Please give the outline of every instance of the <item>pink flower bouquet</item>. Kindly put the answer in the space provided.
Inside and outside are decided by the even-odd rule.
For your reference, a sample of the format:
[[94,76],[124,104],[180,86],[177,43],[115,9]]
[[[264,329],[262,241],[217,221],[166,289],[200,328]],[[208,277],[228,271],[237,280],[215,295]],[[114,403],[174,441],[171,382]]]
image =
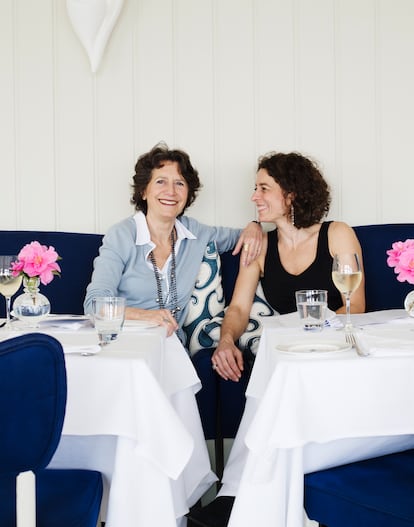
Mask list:
[[395,267],[394,272],[398,275],[397,280],[401,282],[407,281],[407,282],[414,285],[414,239],[408,239],[403,242],[399,241],[392,244],[392,249],[387,251],[388,258],[387,259],[387,264],[391,267]]
[[35,277],[39,277],[42,284],[45,285],[49,284],[53,279],[55,275],[60,275],[61,268],[56,261],[61,258],[52,246],[48,247],[43,245],[36,241],[34,241],[23,247],[18,255],[18,261],[12,264],[12,272],[13,276],[17,276],[22,275],[28,278]]

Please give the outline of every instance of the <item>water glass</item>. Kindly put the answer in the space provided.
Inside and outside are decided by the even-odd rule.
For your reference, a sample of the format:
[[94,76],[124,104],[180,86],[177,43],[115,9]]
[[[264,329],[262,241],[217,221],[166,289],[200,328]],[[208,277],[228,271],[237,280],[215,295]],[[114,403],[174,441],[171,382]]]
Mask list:
[[125,298],[119,297],[111,297],[95,297],[92,301],[92,310],[95,329],[98,335],[99,343],[101,346],[109,344],[112,340],[116,339],[123,326],[125,314]]
[[313,331],[320,331],[323,329],[325,321],[327,306],[327,290],[301,290],[295,292],[297,309],[303,325],[304,330]]

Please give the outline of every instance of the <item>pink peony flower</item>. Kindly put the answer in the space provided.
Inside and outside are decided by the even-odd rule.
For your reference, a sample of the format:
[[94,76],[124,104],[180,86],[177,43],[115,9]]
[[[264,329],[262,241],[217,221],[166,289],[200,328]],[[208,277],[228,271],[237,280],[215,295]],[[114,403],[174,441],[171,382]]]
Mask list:
[[394,242],[391,249],[387,251],[388,258],[387,259],[387,263],[390,267],[394,267],[394,272],[398,275],[397,280],[401,282],[406,281],[411,284],[414,284],[414,239],[408,239],[404,242],[398,241],[399,242]]
[[18,255],[18,261],[12,264],[13,274],[15,276],[22,274],[28,277],[39,277],[42,284],[46,285],[52,281],[55,275],[59,275],[61,270],[56,261],[61,258],[52,246],[48,247],[43,245],[36,241],[34,241],[23,247]]

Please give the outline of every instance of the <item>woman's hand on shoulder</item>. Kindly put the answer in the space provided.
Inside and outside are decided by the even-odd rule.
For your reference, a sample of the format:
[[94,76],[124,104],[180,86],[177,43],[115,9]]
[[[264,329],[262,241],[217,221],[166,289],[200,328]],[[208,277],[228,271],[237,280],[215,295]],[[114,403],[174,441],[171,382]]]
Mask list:
[[247,266],[257,258],[260,254],[264,235],[260,224],[252,221],[245,228],[242,232],[232,254],[235,255],[241,252],[241,265]]
[[174,317],[168,309],[152,310],[148,310],[132,307],[127,307],[125,310],[125,319],[130,320],[141,320],[145,321],[165,327],[167,332],[167,336],[172,335],[178,328],[178,324]]

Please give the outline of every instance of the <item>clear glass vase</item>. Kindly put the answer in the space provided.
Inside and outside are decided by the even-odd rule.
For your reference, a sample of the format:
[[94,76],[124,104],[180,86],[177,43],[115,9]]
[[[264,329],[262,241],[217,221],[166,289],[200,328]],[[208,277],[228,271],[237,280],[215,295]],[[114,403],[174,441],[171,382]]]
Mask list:
[[414,291],[410,291],[412,292],[408,293],[404,301],[404,307],[409,316],[414,317]]
[[48,316],[50,312],[50,303],[46,296],[45,296],[39,292],[40,277],[24,277],[23,279],[24,293],[19,296],[14,300],[13,307],[13,315],[20,320],[23,321],[25,326],[33,328],[38,327],[39,322]]

